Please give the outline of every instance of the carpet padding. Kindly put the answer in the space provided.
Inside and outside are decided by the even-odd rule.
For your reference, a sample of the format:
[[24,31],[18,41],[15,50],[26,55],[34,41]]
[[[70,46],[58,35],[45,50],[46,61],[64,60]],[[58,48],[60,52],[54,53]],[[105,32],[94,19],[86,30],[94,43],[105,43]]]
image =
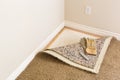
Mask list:
[[59,60],[45,53],[38,53],[36,56],[24,71],[20,74],[16,80],[120,80],[120,41],[116,40],[117,39],[112,39],[111,43],[106,54],[100,69],[100,72],[98,74],[94,74],[80,69],[75,68],[63,62],[62,62]]

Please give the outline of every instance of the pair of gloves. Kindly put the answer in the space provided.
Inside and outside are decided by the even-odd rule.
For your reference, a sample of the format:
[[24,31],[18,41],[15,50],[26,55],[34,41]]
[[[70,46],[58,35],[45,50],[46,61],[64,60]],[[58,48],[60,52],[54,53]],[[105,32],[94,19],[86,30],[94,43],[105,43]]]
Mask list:
[[83,48],[85,53],[91,55],[96,55],[97,53],[96,43],[95,39],[86,38],[82,38],[80,41],[80,43]]

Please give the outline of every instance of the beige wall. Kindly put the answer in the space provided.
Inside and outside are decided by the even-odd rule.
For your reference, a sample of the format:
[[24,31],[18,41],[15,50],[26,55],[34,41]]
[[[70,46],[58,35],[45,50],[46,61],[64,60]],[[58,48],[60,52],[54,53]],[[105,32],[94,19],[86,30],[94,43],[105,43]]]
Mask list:
[[0,80],[5,80],[15,69],[19,67],[22,62],[41,44],[48,36],[51,33],[56,29],[58,25],[62,23],[64,20],[64,0],[0,0]]
[[[98,28],[104,29],[107,30],[114,32],[120,33],[120,0],[65,0],[65,20],[67,20],[82,24],[95,27]],[[92,14],[90,15],[86,15],[85,12],[85,7],[87,6],[91,6],[92,10]]]

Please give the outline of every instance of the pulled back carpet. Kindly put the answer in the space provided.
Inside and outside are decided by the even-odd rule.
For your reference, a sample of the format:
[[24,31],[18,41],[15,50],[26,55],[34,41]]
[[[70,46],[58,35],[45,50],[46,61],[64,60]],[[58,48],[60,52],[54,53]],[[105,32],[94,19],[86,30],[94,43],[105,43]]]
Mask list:
[[38,53],[35,57],[23,72],[18,76],[16,80],[120,80],[120,41],[116,40],[117,39],[112,39],[111,43],[104,58],[103,62],[101,66],[100,71],[98,74],[94,74],[77,68],[70,66],[67,64],[61,61],[56,58],[45,53]]

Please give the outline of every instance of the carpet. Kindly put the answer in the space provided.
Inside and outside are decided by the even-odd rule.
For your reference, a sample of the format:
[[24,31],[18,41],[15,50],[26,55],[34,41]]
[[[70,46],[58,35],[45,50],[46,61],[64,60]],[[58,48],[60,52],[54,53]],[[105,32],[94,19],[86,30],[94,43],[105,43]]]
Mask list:
[[38,53],[32,61],[22,73],[18,76],[16,80],[120,80],[120,41],[116,40],[117,39],[112,39],[111,43],[106,54],[101,67],[100,70],[99,74],[94,74],[77,68],[70,66],[65,63],[61,61],[56,58],[44,53]]

